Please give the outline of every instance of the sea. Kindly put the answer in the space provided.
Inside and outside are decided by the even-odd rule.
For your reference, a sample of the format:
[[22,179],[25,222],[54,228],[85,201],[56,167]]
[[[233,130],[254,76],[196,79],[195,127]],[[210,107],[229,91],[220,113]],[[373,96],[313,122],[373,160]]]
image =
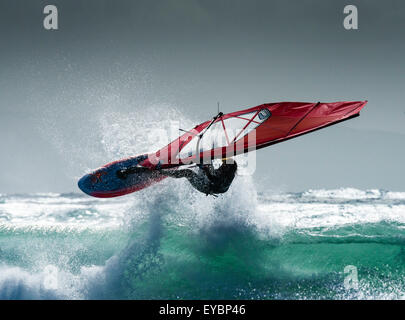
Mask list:
[[308,190],[301,192],[258,192],[250,178],[239,176],[227,193],[216,198],[204,195],[193,190],[187,181],[169,180],[140,192],[113,199],[97,199],[78,193],[0,194],[0,299],[401,299],[405,298],[405,193],[378,189],[362,190],[351,188]]

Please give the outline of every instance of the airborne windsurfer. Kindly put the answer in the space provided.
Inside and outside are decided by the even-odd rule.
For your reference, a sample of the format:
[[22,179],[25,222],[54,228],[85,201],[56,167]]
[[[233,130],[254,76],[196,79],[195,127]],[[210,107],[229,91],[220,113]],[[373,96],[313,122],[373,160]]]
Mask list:
[[255,107],[226,114],[219,113],[210,121],[206,121],[194,127],[191,131],[187,131],[178,138],[156,152],[127,158],[109,163],[83,176],[78,182],[78,187],[85,193],[91,196],[102,198],[117,197],[144,189],[170,176],[176,178],[186,177],[197,190],[207,194],[223,193],[227,191],[233,180],[237,169],[236,163],[231,164],[228,162],[217,169],[212,166],[198,165],[194,172],[188,168],[175,168],[194,162],[228,156],[234,156],[262,148],[291,139],[310,132],[357,117],[368,101],[341,101],[329,103],[287,102],[267,103]]
[[227,192],[235,176],[237,169],[237,162],[231,158],[227,159],[223,159],[221,166],[216,170],[212,164],[201,164],[197,165],[197,172],[191,169],[177,169],[179,170],[172,169],[160,170],[161,174],[174,178],[186,178],[195,189],[207,195],[214,195]]

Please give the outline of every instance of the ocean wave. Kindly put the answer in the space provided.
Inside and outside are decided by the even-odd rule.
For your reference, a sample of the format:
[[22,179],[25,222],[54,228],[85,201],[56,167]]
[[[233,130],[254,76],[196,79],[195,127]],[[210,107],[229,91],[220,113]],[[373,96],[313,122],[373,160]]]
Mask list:
[[326,189],[313,190],[311,189],[303,193],[302,194],[302,198],[314,198],[321,199],[354,200],[405,200],[405,192],[392,192],[384,190],[377,189],[361,190],[354,188],[339,188],[341,189],[324,190]]
[[76,226],[80,228],[101,227],[109,228],[118,227],[122,222],[122,218],[126,210],[133,205],[130,199],[120,200],[98,200],[87,197],[75,195],[42,195],[17,195],[5,196],[0,204],[0,224],[14,226],[55,226],[72,227]]
[[[238,176],[227,193],[217,198],[206,197],[196,192],[184,181],[175,180],[151,187],[148,192],[115,199],[96,199],[77,194],[3,195],[0,205],[0,299],[137,299],[172,298],[285,299],[343,299],[402,298],[401,279],[405,273],[404,233],[405,227],[405,204],[402,199],[403,193],[373,189],[364,191],[355,189],[315,190],[299,193],[282,193],[258,196],[251,177]],[[359,267],[360,287],[356,292],[345,290],[343,284],[345,266],[350,264]],[[48,290],[44,283],[47,274],[44,270],[50,265],[58,270],[58,288]]]
[[43,286],[45,275],[40,273],[36,274],[32,274],[18,267],[11,267],[2,265],[4,266],[0,266],[0,300],[9,299],[14,299],[55,299],[62,298],[64,295],[60,295],[53,290],[47,289]]
[[311,189],[305,192],[293,193],[278,193],[268,194],[260,193],[260,199],[264,202],[271,202],[275,201],[284,202],[310,202],[333,203],[367,203],[386,202],[387,204],[392,203],[405,203],[405,192],[395,192],[377,189],[361,190],[354,188],[341,188],[337,189]]
[[85,287],[87,283],[98,280],[97,277],[99,276],[101,267],[96,266],[86,267],[82,267],[79,273],[68,272],[53,265],[45,265],[42,269],[32,270],[26,270],[22,268],[14,266],[8,266],[4,264],[0,266],[0,300],[36,300],[43,299],[47,300],[64,299],[86,299],[86,292]]

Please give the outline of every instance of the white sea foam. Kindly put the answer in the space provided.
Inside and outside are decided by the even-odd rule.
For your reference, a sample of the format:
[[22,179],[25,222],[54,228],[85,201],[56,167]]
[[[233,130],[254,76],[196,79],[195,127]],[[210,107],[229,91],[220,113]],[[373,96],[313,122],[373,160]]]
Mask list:
[[[238,177],[228,193],[216,198],[203,196],[191,188],[187,181],[179,180],[166,181],[145,192],[139,192],[131,196],[113,199],[97,199],[79,195],[55,195],[3,196],[3,200],[0,204],[0,222],[2,226],[35,227],[46,226],[91,228],[92,227],[117,228],[127,219],[133,219],[135,215],[142,215],[145,211],[145,207],[158,196],[165,196],[167,203],[173,202],[174,210],[178,209],[178,214],[173,217],[183,224],[189,222],[193,225],[205,226],[209,224],[230,221],[243,220],[247,223],[256,225],[260,229],[267,228],[274,233],[281,229],[327,227],[388,221],[405,224],[405,202],[401,201],[405,193],[399,192],[385,192],[377,190],[365,191],[354,189],[322,190],[311,190],[300,195],[286,193],[258,199],[251,177]],[[361,204],[352,201],[361,199]],[[331,199],[343,201],[332,202]]]
[[387,192],[384,197],[387,199],[396,200],[405,200],[405,192]]
[[353,188],[339,188],[341,189],[327,190],[323,189],[317,190],[309,190],[303,193],[303,197],[325,198],[346,199],[354,199],[358,200],[367,199],[377,199],[381,197],[381,191],[376,189],[366,190],[367,191],[360,190]]
[[52,265],[48,265],[41,269],[31,270],[26,270],[22,268],[13,266],[8,266],[4,264],[0,266],[0,300],[9,299],[13,300],[18,299],[28,300],[31,299],[86,299],[86,287],[90,281],[96,282],[101,280],[103,267],[99,266],[83,266],[79,273],[75,274],[56,267]]
[[5,197],[3,202],[0,205],[0,225],[5,226],[22,227],[26,226],[33,227],[47,226],[52,227],[76,227],[80,228],[101,227],[109,228],[114,227],[118,227],[122,222],[122,218],[126,210],[131,207],[133,202],[131,198],[117,199],[93,199],[87,196],[70,196],[56,195],[46,196],[42,194],[37,196],[15,196]]
[[397,222],[401,224],[405,224],[405,205],[388,206],[383,204],[362,204],[364,205],[310,203],[306,204],[300,203],[295,204],[291,203],[274,203],[268,204],[260,204],[255,215],[256,225],[261,229],[268,228],[269,232],[273,232],[276,230],[285,230],[311,228],[327,228],[358,224],[375,223],[386,221]]

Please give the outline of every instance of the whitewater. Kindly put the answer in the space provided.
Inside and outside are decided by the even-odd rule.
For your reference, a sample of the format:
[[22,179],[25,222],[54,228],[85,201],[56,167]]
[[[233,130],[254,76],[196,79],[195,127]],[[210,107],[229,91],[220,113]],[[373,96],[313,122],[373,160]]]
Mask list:
[[[238,176],[228,192],[217,198],[207,197],[193,190],[186,181],[168,180],[143,192],[114,199],[96,199],[80,194],[0,194],[0,299],[401,299],[405,298],[405,236],[405,192],[344,188],[333,190],[309,190],[299,193],[261,193],[256,191],[251,177]],[[347,289],[344,284],[346,266],[355,266],[358,274],[358,287]]]

